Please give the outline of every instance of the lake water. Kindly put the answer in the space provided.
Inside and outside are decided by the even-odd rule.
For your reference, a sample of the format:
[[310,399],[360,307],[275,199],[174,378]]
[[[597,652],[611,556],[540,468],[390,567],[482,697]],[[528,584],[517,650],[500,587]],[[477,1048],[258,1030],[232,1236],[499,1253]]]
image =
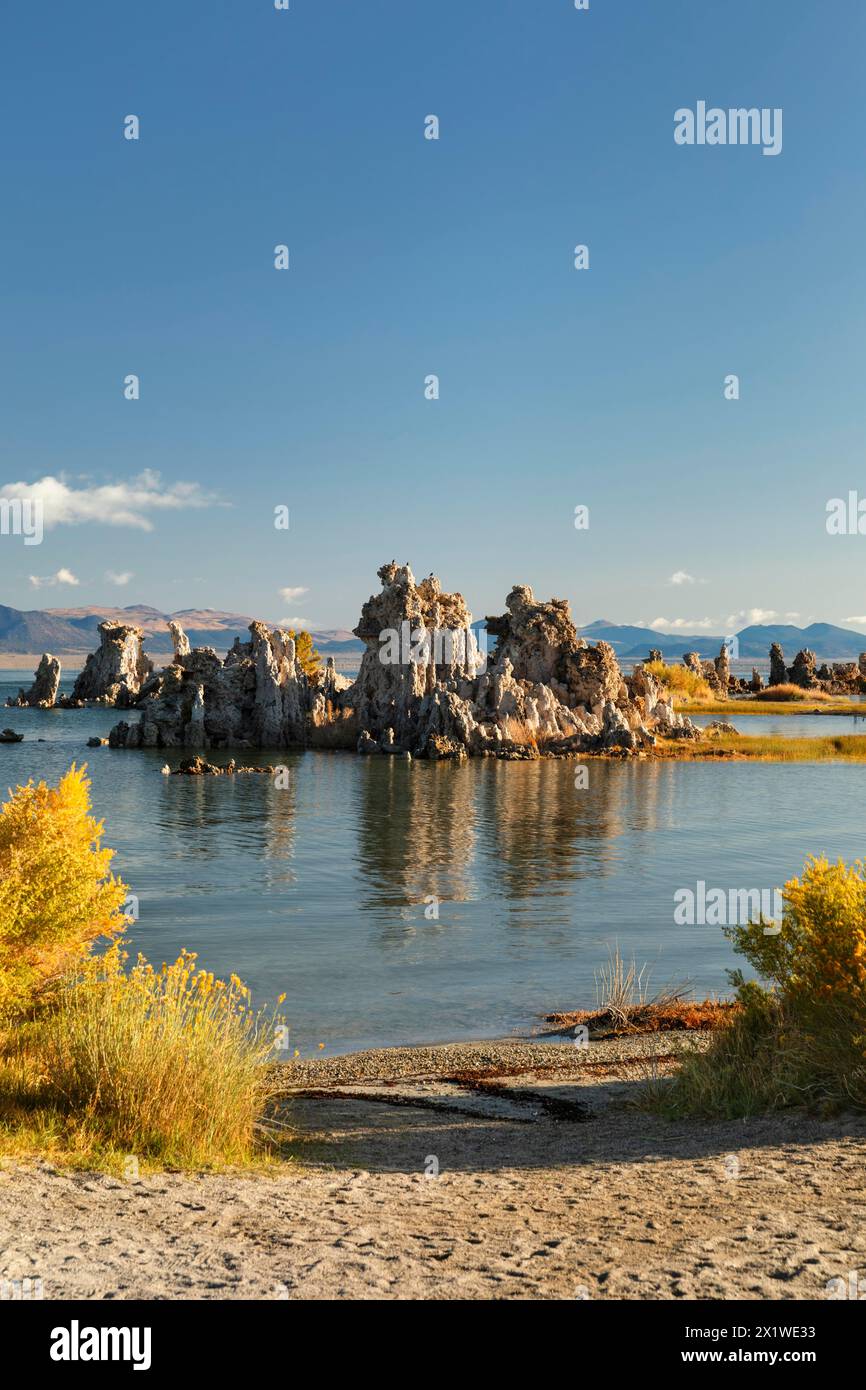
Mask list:
[[[32,777],[56,781],[74,760],[90,764],[96,811],[117,854],[115,866],[139,899],[140,920],[129,931],[130,943],[158,964],[188,946],[215,973],[238,972],[263,1004],[284,991],[293,1044],[306,1056],[325,1043],[328,1053],[375,1045],[497,1036],[533,1030],[541,1013],[594,1003],[594,973],[614,946],[652,967],[652,985],[689,976],[698,992],[723,991],[734,956],[719,928],[675,926],[673,894],[681,887],[773,888],[798,871],[810,851],[853,859],[866,851],[866,768],[849,764],[588,763],[589,786],[576,789],[574,763],[473,761],[462,766],[323,753],[279,755],[290,769],[289,788],[279,791],[270,778],[167,778],[160,775],[165,753],[85,748],[89,735],[105,735],[119,716],[111,710],[45,711],[3,710],[0,723],[26,734],[22,745],[0,745],[0,790]],[[852,719],[751,717],[736,718],[737,727],[811,733],[854,731]],[[0,681],[0,700],[30,681],[17,674]],[[439,897],[438,918],[425,917],[425,897]]]

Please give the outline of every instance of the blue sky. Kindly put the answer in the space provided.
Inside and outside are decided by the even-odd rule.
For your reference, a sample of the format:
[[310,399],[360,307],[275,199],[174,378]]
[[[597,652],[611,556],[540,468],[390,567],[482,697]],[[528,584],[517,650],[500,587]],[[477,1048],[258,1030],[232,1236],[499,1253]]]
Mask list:
[[[858,2],[594,0],[586,13],[561,0],[293,0],[287,13],[265,0],[149,0],[147,5],[49,3],[10,8],[2,22],[0,113],[4,210],[0,225],[0,479],[6,485],[62,476],[71,499],[63,514],[95,519],[54,525],[38,548],[0,536],[0,602],[18,607],[147,602],[166,609],[210,606],[327,626],[352,625],[383,561],[396,558],[464,593],[476,615],[499,611],[513,582],[570,599],[576,616],[720,631],[751,611],[839,621],[866,614],[866,536],[828,536],[826,500],[866,486],[864,62],[866,6]],[[697,104],[783,108],[783,153],[770,159],[754,147],[677,147],[673,112]],[[96,488],[119,484],[118,500],[145,474],[144,528],[121,524]],[[573,270],[574,244],[589,244],[590,270]],[[126,374],[140,375],[141,400],[123,399]],[[275,244],[289,244],[291,269],[273,269]],[[127,114],[141,118],[139,142],[122,138]],[[290,507],[290,531],[273,528],[275,505]],[[740,376],[740,400],[724,400],[726,374]],[[573,528],[575,505],[590,506],[589,530]],[[424,378],[439,375],[440,400],[424,400]],[[424,140],[426,115],[440,117],[440,140]],[[67,569],[79,584],[43,582]]]

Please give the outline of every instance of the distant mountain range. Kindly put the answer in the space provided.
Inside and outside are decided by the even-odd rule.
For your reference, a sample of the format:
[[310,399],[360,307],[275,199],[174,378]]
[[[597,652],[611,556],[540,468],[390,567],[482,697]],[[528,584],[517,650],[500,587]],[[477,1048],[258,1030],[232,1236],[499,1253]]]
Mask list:
[[[208,609],[189,609],[167,614],[149,606],[68,608],[24,611],[0,605],[0,653],[51,653],[60,656],[83,656],[98,645],[98,624],[107,619],[142,627],[146,635],[146,650],[156,656],[173,651],[167,623],[170,618],[180,623],[193,646],[210,646],[224,652],[236,639],[247,640],[250,616]],[[767,658],[771,642],[779,642],[790,660],[800,648],[809,647],[822,660],[855,659],[866,647],[866,634],[826,623],[814,623],[803,629],[790,625],[752,625],[737,632],[740,660]],[[717,656],[724,636],[666,634],[634,625],[616,624],[599,619],[579,629],[587,641],[608,641],[623,660],[645,659],[650,648],[658,648],[666,659],[679,660],[686,651],[695,651],[705,658]],[[311,630],[314,643],[323,655],[342,655],[363,652],[364,644],[347,629]],[[484,626],[483,620],[472,624],[477,630]]]
[[[0,653],[41,653],[47,651],[59,656],[82,656],[98,647],[98,625],[107,619],[140,627],[146,633],[145,649],[155,655],[170,653],[173,648],[167,625],[169,618],[181,624],[193,646],[211,646],[220,651],[227,650],[237,637],[247,641],[250,616],[208,609],[190,609],[168,614],[144,605],[123,608],[89,607],[23,611],[0,605]],[[312,637],[319,650],[332,654],[363,649],[363,644],[345,629],[312,631]]]
[[[748,626],[737,633],[740,660],[767,659],[772,642],[778,642],[789,660],[803,647],[812,650],[820,660],[854,660],[866,647],[866,634],[826,623],[814,623],[804,628],[780,624]],[[604,620],[597,620],[579,630],[588,641],[604,641],[611,644],[620,658],[632,660],[644,659],[651,647],[660,650],[665,659],[680,660],[685,652],[696,651],[703,659],[718,656],[724,636],[668,634],[637,626],[614,624]]]

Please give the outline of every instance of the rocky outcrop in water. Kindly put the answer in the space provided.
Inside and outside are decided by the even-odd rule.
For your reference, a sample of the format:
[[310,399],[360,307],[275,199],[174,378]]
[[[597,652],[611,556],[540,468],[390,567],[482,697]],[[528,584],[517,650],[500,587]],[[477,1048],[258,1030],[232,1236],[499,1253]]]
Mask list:
[[727,645],[723,643],[718,657],[713,662],[717,689],[723,696],[727,694],[731,679],[729,653]]
[[286,747],[306,743],[306,717],[310,699],[310,686],[295,659],[295,645],[288,633],[257,622],[250,625],[248,642],[237,640],[223,662],[212,648],[196,648],[184,653],[180,647],[171,665],[147,680],[140,694],[141,720],[135,724],[123,722],[110,731],[111,746],[172,748],[177,747],[200,751],[232,747]]
[[786,667],[783,650],[778,643],[773,643],[770,649],[770,686],[788,684],[794,685],[806,690],[819,691],[834,695],[866,694],[866,653],[860,655],[858,662],[825,662],[818,668],[815,653],[806,648],[798,652],[791,667]]
[[729,686],[737,684],[731,679],[727,648],[723,644],[719,657],[713,660],[703,660],[697,652],[684,653],[682,659],[686,668],[707,683],[714,694],[722,698],[727,694]]
[[789,682],[805,689],[814,689],[819,687],[819,682],[816,675],[816,658],[814,653],[807,649],[802,649],[795,657],[794,662],[788,673]]
[[769,686],[777,686],[787,683],[787,670],[785,665],[784,654],[780,645],[774,642],[771,646],[769,651],[770,667]]
[[99,624],[100,645],[96,652],[89,654],[83,669],[77,678],[70,699],[63,702],[74,706],[92,702],[124,708],[136,703],[146,680],[153,670],[153,664],[143,651],[143,633],[140,628],[106,621]]
[[[641,664],[627,680],[620,670],[613,648],[602,642],[590,647],[578,634],[564,600],[537,601],[530,587],[516,586],[507,597],[505,614],[487,619],[480,642],[461,594],[445,592],[434,575],[417,582],[409,566],[391,562],[378,570],[382,588],[364,604],[355,634],[366,644],[358,676],[353,683],[338,675],[332,663],[309,678],[297,663],[294,643],[287,633],[253,622],[248,642],[237,640],[223,662],[210,648],[185,652],[177,638],[172,665],[145,681],[139,697],[140,723],[119,723],[109,736],[113,747],[180,747],[199,752],[216,748],[284,748],[298,746],[351,748],[363,753],[444,758],[489,754],[505,757],[535,757],[539,751],[638,751],[652,746],[656,736],[695,738],[700,732],[674,711],[669,697]],[[492,655],[485,650],[488,636],[497,642]]]
[[7,706],[39,708],[53,708],[56,702],[61,678],[61,662],[50,654],[44,653],[34,674],[34,682],[28,691],[20,690],[17,697],[6,699]]

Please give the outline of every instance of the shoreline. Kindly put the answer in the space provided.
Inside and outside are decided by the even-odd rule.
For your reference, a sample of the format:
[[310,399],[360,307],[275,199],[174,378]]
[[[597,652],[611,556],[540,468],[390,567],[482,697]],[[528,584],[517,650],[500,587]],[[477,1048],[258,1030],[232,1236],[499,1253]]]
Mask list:
[[45,1299],[536,1300],[825,1299],[831,1281],[866,1263],[866,1227],[857,1222],[866,1149],[866,1118],[784,1112],[748,1120],[674,1123],[634,1107],[643,1069],[669,1069],[670,1036],[655,1036],[645,1057],[638,1038],[626,1047],[590,1042],[588,1049],[507,1041],[354,1053],[350,1076],[337,1058],[294,1064],[296,1084],[284,1101],[295,1162],[262,1174],[156,1172],[122,1179],[40,1163],[0,1163],[0,1223],[15,1234],[0,1252],[0,1278],[42,1278]]
[[[390,757],[399,763],[421,763],[460,766],[477,762],[602,762],[626,764],[717,762],[754,762],[766,764],[811,763],[866,763],[866,734],[804,735],[719,734],[698,740],[657,738],[653,748],[630,749],[619,747],[588,749],[550,745],[517,744],[501,749],[434,757],[413,756],[406,753],[376,752],[377,757]],[[153,753],[162,757],[179,757],[178,768],[168,768],[171,775],[194,776],[231,776],[250,771],[267,771],[269,767],[256,764],[257,759],[306,753],[346,754],[357,758],[365,755],[357,749],[326,743],[291,744],[284,747],[258,748],[235,746],[206,750],[207,754],[230,758],[228,763],[211,764],[205,756],[180,747],[129,748],[123,744],[110,750],[114,752]],[[12,744],[53,742],[35,733],[17,740],[0,740]],[[9,705],[7,717],[13,730],[16,716],[20,717],[25,708]],[[251,766],[236,767],[234,754],[243,754]],[[201,765],[195,768],[182,768],[181,763],[199,760]],[[63,713],[62,707],[39,713]],[[102,747],[110,747],[109,738],[102,738]]]

